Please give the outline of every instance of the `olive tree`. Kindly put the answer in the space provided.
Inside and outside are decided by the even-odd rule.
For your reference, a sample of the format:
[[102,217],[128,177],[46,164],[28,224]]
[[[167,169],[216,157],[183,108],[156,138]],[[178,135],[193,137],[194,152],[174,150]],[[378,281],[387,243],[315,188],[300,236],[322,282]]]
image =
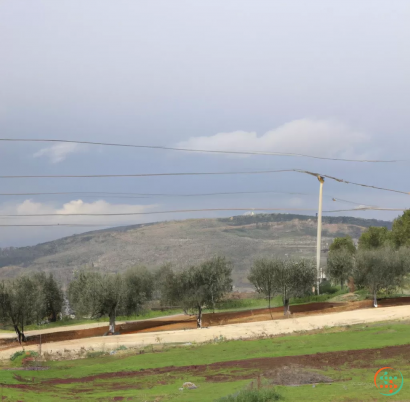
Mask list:
[[390,242],[391,238],[391,232],[385,227],[373,227],[371,226],[363,232],[360,237],[358,241],[358,246],[359,250],[367,250],[376,249],[382,247],[386,245]]
[[362,288],[366,288],[373,295],[374,307],[377,307],[377,293],[381,291],[389,292],[401,286],[403,281],[409,270],[409,251],[405,249],[397,250],[393,250],[389,248],[381,248],[373,250],[362,250],[357,253],[354,274],[355,283]]
[[306,260],[291,260],[273,259],[271,260],[264,259],[260,260],[256,260],[252,268],[248,278],[254,285],[257,291],[266,294],[269,298],[276,294],[282,297],[285,315],[289,313],[289,301],[291,297],[303,296],[309,293],[314,285],[316,278],[316,270],[312,261]]
[[75,278],[71,282],[69,286],[68,295],[70,303],[77,313],[95,318],[101,317],[105,315],[109,315],[109,329],[108,333],[115,334],[115,324],[117,311],[124,298],[124,282],[123,277],[119,274],[103,274],[99,272],[95,272],[84,270],[77,272]]
[[405,210],[403,215],[395,219],[393,222],[391,234],[392,241],[395,247],[407,246],[406,247],[410,246],[410,210]]
[[125,272],[123,277],[124,281],[124,292],[121,309],[127,314],[125,315],[138,314],[145,302],[152,299],[154,288],[154,276],[148,271],[146,267],[134,267],[129,269]]
[[271,300],[275,292],[275,275],[276,271],[275,266],[278,262],[277,260],[261,259],[257,259],[251,268],[250,273],[248,276],[248,280],[253,284],[257,292],[265,295],[268,299],[268,308],[271,309]]
[[275,264],[275,275],[274,279],[275,281],[276,293],[280,294],[282,297],[284,308],[284,313],[285,315],[289,313],[289,299],[292,297],[301,297],[309,293],[314,285],[316,280],[316,270],[313,261],[302,259],[300,260],[278,260]]
[[354,257],[350,251],[343,249],[330,252],[327,261],[327,274],[331,280],[340,284],[343,290],[343,285],[348,278],[353,272],[354,264]]
[[35,281],[28,276],[24,275],[13,280],[3,281],[0,285],[0,317],[2,322],[11,324],[16,332],[19,343],[27,341],[24,333],[24,327],[29,324],[36,322],[39,307],[41,304],[42,293],[37,281]]
[[329,252],[332,252],[344,250],[352,254],[356,253],[356,248],[352,239],[349,235],[344,237],[335,237],[329,248]]
[[47,276],[44,272],[34,274],[33,279],[39,288],[41,293],[38,301],[39,303],[38,310],[38,317],[42,319],[46,317],[50,322],[55,322],[57,319],[57,315],[62,312],[64,301],[64,294],[61,285],[56,281],[51,273]]
[[195,311],[197,318],[197,328],[202,328],[202,311],[205,306],[212,307],[225,296],[226,293],[232,290],[232,277],[231,279],[232,268],[231,264],[223,257],[215,257],[196,266],[192,266],[180,272],[176,273],[172,271],[167,273],[167,288],[164,290],[166,294],[166,300],[171,302],[180,303],[186,313],[190,311]]

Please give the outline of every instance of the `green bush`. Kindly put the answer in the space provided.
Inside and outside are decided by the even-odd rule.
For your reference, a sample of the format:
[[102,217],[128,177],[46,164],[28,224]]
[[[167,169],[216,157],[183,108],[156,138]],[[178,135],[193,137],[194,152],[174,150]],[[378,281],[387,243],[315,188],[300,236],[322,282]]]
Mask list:
[[18,351],[16,352],[12,355],[11,355],[10,359],[11,361],[15,361],[18,357],[25,355],[26,352],[23,349],[22,351]]
[[339,289],[331,284],[330,281],[324,280],[326,281],[321,282],[319,286],[320,294],[333,294],[337,292],[338,292]]
[[239,394],[232,395],[219,399],[218,402],[271,402],[280,400],[281,396],[273,389],[263,389],[261,390],[245,390],[238,393]]

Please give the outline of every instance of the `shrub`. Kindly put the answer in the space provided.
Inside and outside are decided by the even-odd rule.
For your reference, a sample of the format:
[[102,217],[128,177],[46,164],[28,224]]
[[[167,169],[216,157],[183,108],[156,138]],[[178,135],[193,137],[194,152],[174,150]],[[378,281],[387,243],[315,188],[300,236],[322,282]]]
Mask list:
[[271,402],[280,400],[281,396],[273,389],[264,389],[262,390],[245,390],[238,393],[239,394],[232,395],[219,399],[218,402]]
[[17,359],[19,357],[25,355],[26,352],[23,350],[24,351],[19,351],[15,352],[12,356],[11,354],[10,360],[13,361]]
[[324,281],[320,283],[319,289],[321,294],[327,293],[328,294],[332,294],[336,293],[339,289],[336,287],[331,285],[330,281],[324,280]]

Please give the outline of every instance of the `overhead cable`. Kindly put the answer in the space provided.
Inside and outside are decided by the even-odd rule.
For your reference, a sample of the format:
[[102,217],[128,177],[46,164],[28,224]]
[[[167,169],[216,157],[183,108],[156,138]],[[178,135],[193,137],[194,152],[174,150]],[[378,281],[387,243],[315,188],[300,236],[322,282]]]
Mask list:
[[212,150],[196,149],[177,147],[146,145],[127,144],[84,141],[57,139],[24,139],[20,138],[16,139],[8,138],[0,138],[0,141],[9,142],[39,142],[62,143],[68,143],[88,145],[110,146],[117,147],[125,147],[138,148],[153,149],[179,151],[202,153],[225,154],[252,155],[278,156],[293,157],[299,157],[325,160],[349,162],[372,163],[391,163],[406,162],[409,160],[401,160],[397,159],[393,160],[384,160],[350,159],[325,157],[303,154],[298,153],[255,151],[244,151],[222,150]]
[[252,175],[257,174],[265,174],[276,173],[293,172],[306,174],[318,177],[322,177],[337,181],[338,182],[385,191],[409,195],[410,192],[408,192],[359,183],[349,181],[320,173],[317,173],[299,169],[282,169],[280,170],[256,171],[223,172],[189,172],[167,173],[151,173],[129,174],[111,174],[89,175],[13,175],[4,175],[0,176],[0,179],[44,178],[97,178],[120,177],[144,177],[167,176],[185,176],[218,175],[239,175],[248,174]]
[[[122,216],[145,215],[149,215],[173,213],[209,212],[220,211],[245,211],[252,212],[259,211],[257,212],[268,211],[303,211],[316,212],[316,209],[308,208],[206,208],[202,209],[191,209],[173,210],[161,211],[139,212],[108,213],[51,213],[29,214],[1,214],[0,218],[13,217],[45,217],[58,216],[62,217],[77,216]],[[388,208],[364,206],[350,209],[326,210],[322,212],[328,213],[341,212],[364,211],[368,210],[383,211],[405,211],[407,208]]]

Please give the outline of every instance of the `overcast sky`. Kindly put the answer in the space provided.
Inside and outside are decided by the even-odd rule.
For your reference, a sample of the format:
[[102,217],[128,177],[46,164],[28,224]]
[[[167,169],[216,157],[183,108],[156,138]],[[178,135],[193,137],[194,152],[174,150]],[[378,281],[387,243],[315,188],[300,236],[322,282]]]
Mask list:
[[[408,47],[410,32],[410,2],[406,0],[285,1],[217,0],[145,0],[59,0],[1,0],[0,5],[0,136],[4,138],[49,138],[173,146],[217,150],[291,152],[341,158],[407,159],[410,142],[410,53]],[[100,191],[147,193],[191,193],[255,191],[299,192],[307,195],[284,194],[230,195],[210,197],[172,197],[126,198],[86,197],[82,195],[0,196],[0,214],[149,212],[163,210],[213,208],[306,208],[311,215],[317,206],[318,182],[316,178],[295,173],[265,175],[74,179],[0,179],[0,193],[31,192]],[[140,149],[41,143],[0,143],[0,175],[87,174],[242,171],[299,168],[382,187],[410,191],[408,176],[410,163],[386,164],[366,164],[271,156],[253,156],[245,157]],[[326,180],[324,210],[350,208],[355,205],[332,201],[331,196],[360,204],[404,208],[409,206],[408,196],[347,185]],[[0,218],[2,224],[85,223],[114,225],[196,217],[216,217],[245,213],[227,211],[123,217],[52,217]],[[30,245],[95,228],[2,228],[0,232],[0,247]],[[362,212],[342,214],[392,220],[399,212]]]

